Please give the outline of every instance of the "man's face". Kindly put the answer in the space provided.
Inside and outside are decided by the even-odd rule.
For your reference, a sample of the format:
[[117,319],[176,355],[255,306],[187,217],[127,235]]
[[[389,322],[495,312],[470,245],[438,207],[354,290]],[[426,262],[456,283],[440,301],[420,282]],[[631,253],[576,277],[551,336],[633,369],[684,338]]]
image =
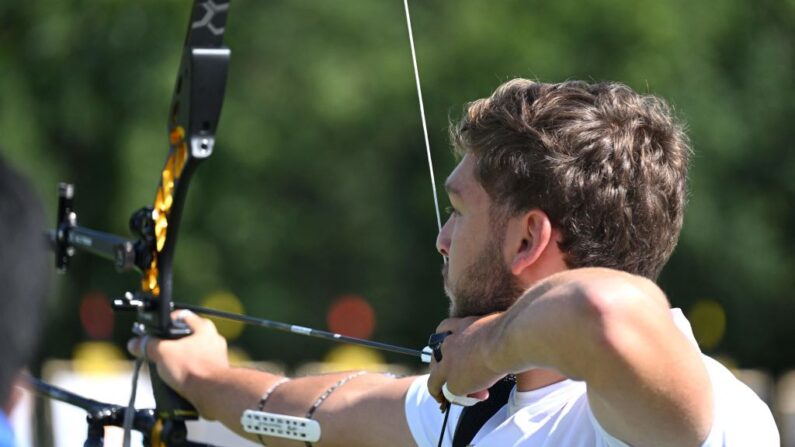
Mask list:
[[445,291],[451,301],[450,317],[476,316],[507,309],[523,292],[517,280],[508,268],[503,251],[505,225],[490,218],[491,199],[474,176],[474,158],[470,155],[466,155],[449,177],[445,185],[451,204],[451,214],[437,238],[437,248],[448,260],[443,269]]

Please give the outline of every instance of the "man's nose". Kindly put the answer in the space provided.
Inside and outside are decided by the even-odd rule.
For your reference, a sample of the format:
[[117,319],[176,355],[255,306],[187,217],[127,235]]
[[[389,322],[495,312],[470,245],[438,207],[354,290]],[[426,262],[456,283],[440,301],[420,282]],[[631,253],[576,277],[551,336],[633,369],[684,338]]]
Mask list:
[[447,257],[449,256],[450,240],[450,218],[445,223],[438,235],[436,241],[436,246],[437,250],[442,256]]

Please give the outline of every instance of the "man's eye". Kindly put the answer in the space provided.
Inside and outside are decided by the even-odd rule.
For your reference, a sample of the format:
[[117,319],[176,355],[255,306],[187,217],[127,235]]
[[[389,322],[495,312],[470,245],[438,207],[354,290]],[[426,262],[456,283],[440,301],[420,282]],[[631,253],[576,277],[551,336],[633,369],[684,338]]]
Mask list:
[[458,215],[459,213],[456,209],[451,206],[447,206],[445,209],[446,214],[449,216],[451,216]]

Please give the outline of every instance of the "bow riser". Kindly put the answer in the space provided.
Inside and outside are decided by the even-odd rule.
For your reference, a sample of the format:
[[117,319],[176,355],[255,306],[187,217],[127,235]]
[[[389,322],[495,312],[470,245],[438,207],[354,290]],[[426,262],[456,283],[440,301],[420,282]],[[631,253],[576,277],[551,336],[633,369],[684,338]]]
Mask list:
[[179,225],[191,177],[198,164],[212,154],[215,142],[215,135],[221,111],[224,95],[230,55],[230,50],[224,47],[222,41],[229,1],[197,0],[194,5],[173,95],[168,120],[169,152],[161,176],[151,214],[154,244],[152,265],[144,273],[142,280],[142,291],[151,295],[156,301],[157,312],[153,313],[143,308],[139,318],[153,334],[159,336],[168,334],[171,323],[170,317],[172,294],[172,266]]
[[[190,334],[190,329],[171,320],[173,293],[173,263],[179,227],[190,180],[198,165],[212,154],[215,142],[215,136],[224,97],[230,54],[230,49],[223,47],[223,36],[229,1],[197,0],[194,4],[168,117],[169,152],[164,165],[151,212],[151,221],[146,223],[141,231],[151,242],[152,261],[142,276],[141,289],[148,302],[138,309],[137,332],[168,339],[179,338]],[[155,413],[165,422],[159,437],[166,445],[179,444],[184,440],[184,425],[181,421],[199,418],[192,405],[164,384],[150,363],[150,370],[156,404]]]

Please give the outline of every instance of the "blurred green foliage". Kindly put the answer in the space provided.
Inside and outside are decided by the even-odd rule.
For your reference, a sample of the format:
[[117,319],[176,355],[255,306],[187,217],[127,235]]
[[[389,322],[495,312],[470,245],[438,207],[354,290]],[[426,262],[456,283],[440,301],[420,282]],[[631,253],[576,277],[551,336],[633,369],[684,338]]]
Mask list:
[[[249,314],[323,328],[328,303],[344,292],[366,296],[376,309],[378,340],[419,347],[446,312],[434,242],[436,229],[401,1],[234,0],[230,10],[226,42],[232,49],[232,63],[215,154],[194,176],[176,254],[176,296],[195,303],[214,291],[229,290],[242,299]],[[460,1],[412,2],[415,35],[438,184],[453,166],[445,127],[467,101],[488,95],[502,81],[519,76],[553,82],[568,79],[615,80],[668,99],[688,125],[695,152],[691,186],[692,195],[681,244],[660,281],[674,304],[687,310],[697,299],[716,299],[727,309],[727,333],[716,352],[735,358],[740,365],[780,370],[795,366],[795,254],[795,125],[795,3],[791,0],[720,0],[711,2],[626,0]],[[126,235],[130,212],[151,202],[166,150],[166,116],[190,6],[189,0],[147,1],[19,0],[0,4],[0,140],[5,154],[32,177],[54,216],[56,182],[75,182],[77,211],[82,225]],[[44,357],[69,357],[75,343],[86,338],[76,316],[80,295],[99,289],[113,296],[137,285],[135,275],[117,276],[109,263],[79,255],[70,273],[57,281]],[[249,328],[238,342],[255,358],[277,358],[292,363],[321,357],[329,345]],[[114,334],[118,343],[128,338],[129,317],[120,317]]]

